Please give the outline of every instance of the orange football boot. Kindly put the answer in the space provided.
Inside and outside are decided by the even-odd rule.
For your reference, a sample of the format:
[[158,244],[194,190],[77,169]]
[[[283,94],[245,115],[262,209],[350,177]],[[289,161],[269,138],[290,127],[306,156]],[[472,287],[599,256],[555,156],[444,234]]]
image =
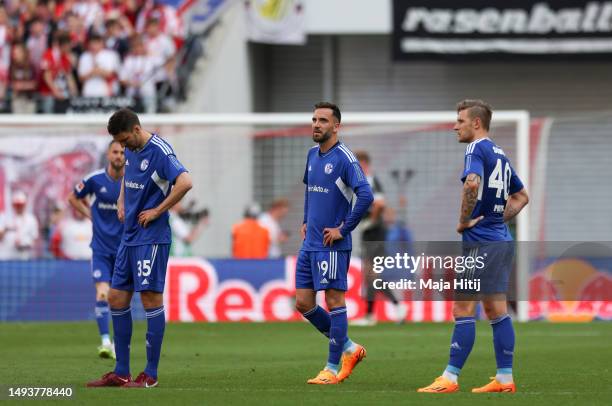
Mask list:
[[338,384],[340,383],[336,375],[334,375],[331,371],[324,369],[324,370],[320,371],[318,375],[314,378],[308,380],[307,383],[310,384],[318,384],[322,385],[331,384]]
[[507,393],[516,393],[516,387],[514,383],[504,384],[500,383],[493,377],[491,377],[492,381],[486,385],[481,387],[472,389],[472,393],[500,393],[498,392]]
[[351,374],[354,369],[366,356],[366,349],[362,345],[356,344],[356,350],[351,353],[343,353],[341,360],[341,369],[337,376],[338,381],[342,382],[348,378]]
[[447,379],[442,376],[440,376],[431,384],[429,386],[417,389],[417,392],[422,393],[451,393],[459,391],[459,385]]

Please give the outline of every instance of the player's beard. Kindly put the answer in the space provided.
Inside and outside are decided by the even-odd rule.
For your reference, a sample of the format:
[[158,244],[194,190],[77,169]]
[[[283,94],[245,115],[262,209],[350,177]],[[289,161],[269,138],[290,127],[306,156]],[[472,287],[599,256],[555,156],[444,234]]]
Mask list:
[[331,131],[327,131],[329,132],[321,133],[320,135],[313,133],[313,141],[318,143],[321,144],[322,144],[329,140],[332,136],[332,135]]
[[125,161],[119,164],[115,164],[117,163],[111,161],[110,163],[113,170],[117,171],[121,171],[124,167],[125,165]]

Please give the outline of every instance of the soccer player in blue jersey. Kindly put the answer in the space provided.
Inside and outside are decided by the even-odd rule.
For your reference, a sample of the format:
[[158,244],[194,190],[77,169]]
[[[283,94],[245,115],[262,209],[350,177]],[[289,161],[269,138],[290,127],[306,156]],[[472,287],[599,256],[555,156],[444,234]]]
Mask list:
[[[354,367],[367,355],[364,347],[351,341],[347,334],[348,326],[345,296],[351,251],[351,232],[357,225],[373,201],[372,190],[356,158],[346,145],[338,141],[341,116],[339,108],[331,103],[322,102],[315,105],[312,121],[312,138],[318,145],[311,148],[308,153],[303,181],[305,185],[304,217],[301,232],[304,240],[296,263],[296,307],[310,323],[329,339],[329,354],[326,366],[315,378],[308,380],[308,384],[337,384],[348,378]],[[329,312],[316,304],[316,291],[325,290],[325,299]]]
[[468,144],[464,159],[464,169],[461,179],[463,186],[461,209],[457,231],[462,234],[464,254],[484,262],[482,267],[474,266],[460,278],[481,280],[481,289],[458,288],[453,310],[455,325],[451,341],[449,362],[442,375],[430,385],[417,391],[428,393],[449,393],[459,391],[458,377],[472,349],[475,339],[475,311],[478,301],[482,300],[484,310],[492,326],[494,349],[498,372],[491,382],[482,387],[473,389],[474,393],[499,392],[516,392],[512,371],[515,336],[511,319],[507,312],[506,294],[512,263],[514,246],[506,223],[517,215],[528,203],[528,194],[505,154],[488,136],[492,112],[488,104],[479,100],[464,100],[457,104],[457,118],[454,128],[459,142]]
[[[124,222],[124,232],[117,254],[109,295],[115,342],[116,364],[114,371],[107,373],[100,379],[87,383],[90,387],[113,386],[136,387],[153,387],[158,385],[158,366],[165,327],[163,296],[166,270],[171,240],[168,209],[178,202],[192,187],[192,181],[184,166],[179,162],[171,146],[156,134],[151,134],[142,128],[137,115],[129,109],[120,109],[111,116],[108,123],[108,131],[116,141],[126,148],[125,174],[121,186],[119,199],[117,203],[119,219]],[[146,347],[147,363],[145,369],[132,382],[130,372],[130,346],[132,331],[132,321],[130,303],[134,291],[139,291],[147,320]]]
[[123,225],[117,217],[117,201],[119,197],[121,179],[123,178],[125,161],[124,148],[120,143],[113,141],[108,146],[107,155],[108,165],[104,168],[90,173],[75,187],[68,200],[73,207],[92,221],[93,229],[93,234],[90,246],[92,250],[91,270],[96,290],[96,296],[95,315],[102,343],[98,348],[99,357],[106,358],[115,357],[114,349],[109,334],[109,317],[108,294],[117,251],[123,231]]

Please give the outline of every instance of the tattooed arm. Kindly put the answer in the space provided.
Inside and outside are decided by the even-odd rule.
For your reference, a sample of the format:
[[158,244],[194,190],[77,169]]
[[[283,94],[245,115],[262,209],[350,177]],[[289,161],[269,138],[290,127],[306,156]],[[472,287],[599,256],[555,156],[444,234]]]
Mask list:
[[457,232],[461,233],[466,229],[470,228],[476,225],[483,217],[483,215],[475,219],[470,218],[478,200],[478,192],[481,180],[480,176],[471,172],[466,178],[463,188],[461,208],[459,224],[457,226]]
[[510,195],[506,203],[503,218],[504,222],[508,221],[515,217],[529,202],[529,197],[526,190],[523,188],[518,192]]

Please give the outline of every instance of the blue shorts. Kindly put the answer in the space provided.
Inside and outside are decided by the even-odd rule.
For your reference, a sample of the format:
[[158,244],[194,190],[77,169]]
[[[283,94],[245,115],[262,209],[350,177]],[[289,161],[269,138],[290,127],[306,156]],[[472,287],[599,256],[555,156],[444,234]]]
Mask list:
[[115,289],[129,291],[152,291],[162,293],[164,289],[166,271],[170,248],[170,244],[155,244],[135,246],[127,246],[121,244],[118,251],[113,274],[111,287]]
[[112,277],[116,256],[112,254],[102,254],[94,252],[92,256],[91,263],[91,267],[92,277],[95,283],[104,282],[111,283]]
[[[512,272],[515,246],[513,241],[500,241],[496,242],[463,242],[463,258],[473,258],[471,263],[473,266],[466,267],[465,271],[461,273],[456,273],[455,283],[462,281],[460,285],[456,287],[455,291],[459,293],[487,295],[496,294],[506,294],[508,291],[510,276]],[[470,281],[479,282],[478,289],[476,283],[467,283]]]
[[347,275],[350,261],[351,251],[308,251],[300,250],[297,260],[295,281],[296,285],[296,289],[311,289],[317,291],[321,290],[334,289],[343,291],[347,291]]

